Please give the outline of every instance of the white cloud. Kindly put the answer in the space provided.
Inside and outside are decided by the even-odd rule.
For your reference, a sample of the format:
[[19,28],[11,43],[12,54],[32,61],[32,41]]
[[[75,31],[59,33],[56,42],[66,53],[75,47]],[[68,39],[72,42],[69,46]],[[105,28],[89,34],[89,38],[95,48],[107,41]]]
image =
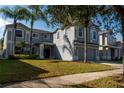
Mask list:
[[10,22],[1,18],[0,19],[0,29],[1,27],[3,31],[3,28],[6,26],[4,25],[11,24]]
[[2,37],[5,27],[5,25],[10,24],[12,23],[8,21],[1,18],[0,19],[0,39]]

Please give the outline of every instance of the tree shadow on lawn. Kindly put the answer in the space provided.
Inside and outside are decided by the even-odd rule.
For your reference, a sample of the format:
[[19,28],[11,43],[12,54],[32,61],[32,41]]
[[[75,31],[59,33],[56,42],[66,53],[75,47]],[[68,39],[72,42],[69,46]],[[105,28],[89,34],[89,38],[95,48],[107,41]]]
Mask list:
[[21,81],[30,80],[41,78],[38,76],[41,75],[45,73],[47,73],[49,72],[41,68],[39,68],[30,64],[24,62],[20,60],[0,60],[0,84],[13,83]]

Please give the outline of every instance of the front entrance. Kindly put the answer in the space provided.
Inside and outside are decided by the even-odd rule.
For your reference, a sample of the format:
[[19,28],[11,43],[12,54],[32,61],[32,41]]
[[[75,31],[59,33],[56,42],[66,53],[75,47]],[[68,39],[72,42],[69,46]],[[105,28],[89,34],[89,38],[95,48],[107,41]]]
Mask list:
[[115,51],[112,47],[111,50],[111,60],[113,60],[115,55],[114,56]]
[[50,58],[50,47],[45,46],[44,49],[44,58]]

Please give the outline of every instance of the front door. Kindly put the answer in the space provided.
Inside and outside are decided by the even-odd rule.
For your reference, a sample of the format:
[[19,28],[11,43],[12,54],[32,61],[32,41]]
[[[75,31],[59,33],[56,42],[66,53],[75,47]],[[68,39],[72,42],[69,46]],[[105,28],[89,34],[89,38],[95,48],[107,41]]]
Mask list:
[[115,49],[111,48],[111,60],[115,59],[114,58],[114,50]]
[[50,47],[45,47],[44,50],[44,58],[50,58]]

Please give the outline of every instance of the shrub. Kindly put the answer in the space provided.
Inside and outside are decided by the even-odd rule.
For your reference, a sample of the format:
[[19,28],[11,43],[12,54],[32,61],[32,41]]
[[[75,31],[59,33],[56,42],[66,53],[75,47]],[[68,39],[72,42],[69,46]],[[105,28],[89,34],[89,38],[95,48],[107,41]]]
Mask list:
[[30,55],[26,54],[15,54],[17,55],[12,56],[14,55],[10,55],[9,58],[10,59],[37,59],[38,57],[38,55],[33,55],[35,54]]
[[38,57],[38,55],[34,54],[30,55],[29,54],[29,59],[37,59]]

